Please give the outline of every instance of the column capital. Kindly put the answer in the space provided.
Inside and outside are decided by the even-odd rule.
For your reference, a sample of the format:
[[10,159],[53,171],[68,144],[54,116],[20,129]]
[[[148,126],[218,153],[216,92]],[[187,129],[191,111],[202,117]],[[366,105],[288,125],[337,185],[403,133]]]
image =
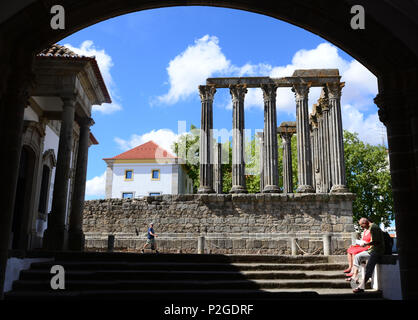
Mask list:
[[33,87],[35,83],[35,77],[34,73],[30,72],[26,72],[22,70],[14,70],[8,79],[8,83],[6,85],[6,89],[4,93],[5,96],[16,96],[24,100],[28,100],[30,96],[30,92]]
[[296,100],[302,100],[308,98],[309,90],[311,85],[308,83],[302,83],[298,84],[294,84],[291,91],[295,93]]
[[207,100],[213,101],[215,93],[216,93],[216,89],[214,86],[210,85],[200,85],[199,87],[199,91],[200,97],[202,101],[209,101]]
[[67,95],[65,96],[61,96],[61,98],[63,102],[63,107],[74,107],[76,103],[77,96],[75,95]]
[[276,98],[276,93],[278,86],[275,84],[263,84],[259,87],[261,88],[263,92],[263,96],[264,100],[269,100],[273,98]]
[[291,141],[291,137],[292,139],[293,133],[291,132],[280,132],[279,134],[283,141],[288,142],[286,143],[290,143]]
[[310,117],[309,121],[311,125],[312,130],[317,129],[318,129],[318,119],[317,114],[311,114]]
[[333,99],[340,99],[341,97],[342,88],[345,86],[345,82],[339,82],[341,83],[334,82],[332,83],[327,83],[326,86],[328,92],[328,98]]
[[246,85],[239,84],[237,85],[230,85],[229,87],[231,96],[233,101],[243,101],[246,93],[248,92]]
[[78,125],[79,123],[80,129],[81,127],[85,127],[89,128],[95,124],[95,122],[92,118],[88,117],[84,117],[82,118],[78,118],[77,121]]
[[374,100],[375,104],[379,107],[378,113],[380,121],[385,125],[387,125],[389,119],[395,119],[399,116],[403,117],[404,112],[400,112],[405,103],[405,99],[404,95],[400,92],[395,93],[386,94],[382,93],[377,94]]

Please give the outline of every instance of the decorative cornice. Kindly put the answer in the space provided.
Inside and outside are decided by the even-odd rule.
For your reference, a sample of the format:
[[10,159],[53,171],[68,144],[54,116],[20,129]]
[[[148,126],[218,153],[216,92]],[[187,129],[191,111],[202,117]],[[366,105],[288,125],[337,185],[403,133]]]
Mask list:
[[23,133],[24,133],[29,129],[36,130],[38,133],[40,137],[44,137],[46,134],[45,128],[45,124],[44,122],[40,122],[34,121],[25,120],[24,122],[23,129]]
[[43,154],[42,159],[44,163],[48,160],[46,159],[50,159],[52,167],[55,167],[56,165],[57,160],[56,159],[55,153],[53,149],[47,149]]

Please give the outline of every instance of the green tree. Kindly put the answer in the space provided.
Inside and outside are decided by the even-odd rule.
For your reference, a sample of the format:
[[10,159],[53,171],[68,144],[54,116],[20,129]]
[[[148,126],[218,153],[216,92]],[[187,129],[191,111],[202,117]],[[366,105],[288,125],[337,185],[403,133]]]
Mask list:
[[384,146],[373,146],[360,141],[357,133],[352,133],[344,130],[344,146],[347,182],[347,186],[352,193],[356,194],[356,198],[353,203],[353,221],[356,222],[362,217],[368,217],[374,222],[379,224],[384,223],[387,227],[394,218],[392,192],[387,150]]
[[175,143],[174,141],[172,148],[178,157],[179,157],[185,161],[184,165],[190,178],[192,179],[193,183],[193,189],[195,194],[199,186],[199,177],[200,173],[199,166],[199,150],[200,134],[200,130],[192,124],[190,128],[190,132],[185,134],[181,135]]

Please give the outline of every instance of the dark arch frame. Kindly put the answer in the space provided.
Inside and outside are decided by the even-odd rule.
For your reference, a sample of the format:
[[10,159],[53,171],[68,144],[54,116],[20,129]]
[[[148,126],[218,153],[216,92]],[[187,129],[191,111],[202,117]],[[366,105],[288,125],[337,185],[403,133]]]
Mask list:
[[[418,299],[418,242],[415,229],[418,224],[418,205],[413,196],[418,194],[418,25],[418,5],[416,0],[311,0],[213,0],[209,1],[199,0],[108,0],[104,1],[88,0],[26,0],[28,4],[5,18],[0,26],[0,141],[5,141],[4,150],[8,156],[1,159],[1,167],[11,169],[1,173],[1,180],[10,188],[0,196],[6,213],[0,216],[0,226],[11,226],[11,214],[14,202],[20,151],[16,146],[20,146],[24,106],[30,93],[31,76],[31,66],[34,55],[49,45],[75,32],[95,23],[130,12],[164,7],[188,5],[206,5],[239,9],[262,14],[288,22],[320,36],[339,47],[359,61],[378,77],[379,93],[375,100],[379,108],[379,116],[387,128],[393,192],[403,297]],[[67,15],[67,28],[63,31],[55,31],[50,28],[50,6],[60,4],[65,7]],[[350,26],[350,8],[358,3],[366,9],[366,30],[353,30]],[[8,233],[0,231],[0,294],[1,298],[4,275],[4,267],[7,256]]]
[[[411,12],[406,8],[399,9],[399,5],[392,1],[370,0],[341,0],[337,1],[329,0],[316,0],[311,1],[299,0],[272,1],[218,0],[207,1],[167,0],[156,1],[148,0],[139,1],[123,0],[110,0],[98,2],[94,0],[75,1],[71,0],[62,0],[58,2],[66,9],[66,30],[51,30],[50,21],[52,15],[48,12],[52,4],[48,5],[50,1],[36,0],[20,11],[0,26],[0,33],[8,33],[10,41],[20,38],[19,45],[35,53],[73,33],[99,22],[121,15],[143,10],[177,6],[210,6],[244,10],[265,15],[293,24],[322,37],[348,53],[364,65],[372,72],[377,75],[390,66],[397,68],[401,66],[408,68],[416,66],[418,51],[418,47],[408,45],[407,41],[413,40],[418,34],[411,31],[418,26]],[[352,6],[359,4],[365,8],[367,25],[365,30],[353,30],[350,26],[350,22],[353,15],[350,11]],[[399,18],[402,14],[403,24],[393,23],[389,17]],[[381,51],[376,54],[377,49]]]

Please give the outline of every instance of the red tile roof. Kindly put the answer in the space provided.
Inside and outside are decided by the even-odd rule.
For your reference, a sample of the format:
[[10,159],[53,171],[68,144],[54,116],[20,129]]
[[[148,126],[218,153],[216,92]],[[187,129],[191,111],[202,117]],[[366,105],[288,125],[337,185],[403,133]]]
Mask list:
[[58,44],[53,44],[53,45],[45,49],[39,53],[36,57],[39,59],[65,59],[70,60],[87,61],[91,63],[93,69],[102,91],[105,98],[105,103],[111,103],[112,101],[97,63],[95,57],[90,57],[79,55],[75,53],[66,47]]
[[151,140],[145,143],[125,152],[118,155],[112,158],[105,158],[102,160],[128,160],[151,159],[176,159],[177,157],[173,155],[161,147]]

